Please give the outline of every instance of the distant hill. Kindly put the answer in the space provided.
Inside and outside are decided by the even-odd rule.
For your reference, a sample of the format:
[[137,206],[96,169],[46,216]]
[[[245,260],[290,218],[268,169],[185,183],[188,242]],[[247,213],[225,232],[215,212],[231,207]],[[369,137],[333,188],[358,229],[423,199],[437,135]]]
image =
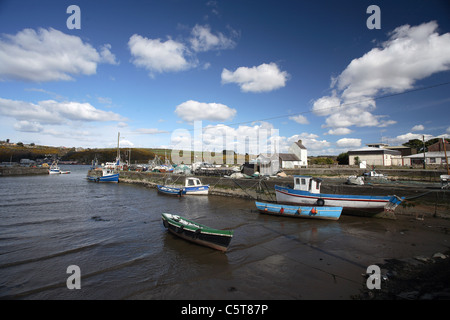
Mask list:
[[[14,144],[4,144],[6,143],[0,145],[0,162],[18,162],[22,159],[29,159],[34,160],[47,158],[48,159],[57,158],[63,161],[76,161],[79,163],[83,163],[90,164],[96,157],[99,162],[114,161],[117,154],[117,148],[99,148],[78,150],[74,148],[57,147],[34,145]],[[121,159],[129,159],[129,153],[131,149],[131,163],[146,163],[157,155],[163,160],[165,159],[165,154],[169,155],[171,150],[163,149],[141,148],[125,148],[120,150]]]

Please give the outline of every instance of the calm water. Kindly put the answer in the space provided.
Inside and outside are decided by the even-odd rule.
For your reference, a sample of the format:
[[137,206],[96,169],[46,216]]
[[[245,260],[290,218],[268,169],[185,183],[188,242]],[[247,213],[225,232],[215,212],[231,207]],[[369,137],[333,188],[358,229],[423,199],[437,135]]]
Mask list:
[[[388,245],[378,255],[374,254],[378,239],[385,241],[387,229],[391,228],[391,223],[344,216],[338,221],[307,220],[271,217],[255,213],[253,201],[215,196],[195,196],[176,198],[158,194],[156,190],[129,184],[99,184],[86,181],[87,166],[66,166],[72,173],[68,175],[49,175],[26,177],[4,177],[0,179],[0,298],[25,299],[328,299],[348,299],[351,294],[357,293],[362,284],[361,275],[372,261],[386,255],[391,250]],[[236,230],[227,254],[187,242],[168,233],[161,223],[161,212],[177,213],[212,227]],[[66,285],[69,265],[78,265],[81,272],[81,289],[69,290]]]

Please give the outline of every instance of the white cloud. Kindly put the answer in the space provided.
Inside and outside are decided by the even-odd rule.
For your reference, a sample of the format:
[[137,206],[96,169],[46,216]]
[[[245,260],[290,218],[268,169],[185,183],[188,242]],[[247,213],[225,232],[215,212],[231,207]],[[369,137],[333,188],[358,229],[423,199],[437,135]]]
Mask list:
[[234,109],[222,104],[216,103],[205,103],[192,100],[184,102],[177,106],[175,112],[181,119],[187,122],[192,122],[198,120],[223,121],[232,119],[235,115],[237,111]]
[[361,146],[361,139],[349,138],[341,138],[343,139],[339,139],[336,143],[337,146],[342,147],[357,147]]
[[0,39],[0,80],[19,80],[39,82],[66,80],[73,80],[72,76],[81,74],[88,75],[92,75],[96,73],[96,68],[99,63],[106,63],[117,64],[115,57],[110,51],[111,47],[108,43],[100,48],[100,53],[89,44],[82,41],[79,37],[66,34],[52,28],[46,29],[40,28],[37,32],[32,29],[25,29],[19,32],[15,35],[4,35],[3,39]]
[[0,115],[14,118],[19,121],[15,128],[39,128],[39,124],[60,124],[66,121],[99,121],[103,122],[110,121],[121,121],[125,120],[121,115],[111,112],[97,109],[88,103],[70,102],[59,102],[52,100],[41,101],[36,104],[29,102],[14,100],[0,98]]
[[[450,33],[439,35],[436,31],[438,27],[436,22],[432,21],[413,27],[406,25],[400,26],[390,33],[390,38],[379,47],[374,48],[359,58],[353,60],[340,75],[334,78],[331,85],[333,96],[325,96],[314,101],[313,110],[317,115],[327,116],[325,127],[331,127],[335,128],[353,126],[373,126],[384,127],[397,122],[386,117],[372,114],[376,107],[374,99],[378,93],[398,93],[412,88],[417,80],[423,79],[435,73],[450,70]],[[329,108],[339,104],[340,108]]]
[[43,126],[37,122],[34,121],[32,122],[25,120],[21,120],[14,124],[14,128],[18,131],[25,132],[40,132],[43,130]]
[[410,130],[413,131],[423,131],[425,129],[423,125],[419,124],[421,125],[416,125]]
[[170,39],[164,42],[159,39],[149,39],[134,33],[129,39],[128,46],[132,56],[132,62],[135,66],[144,68],[149,71],[150,76],[154,76],[154,73],[173,72],[185,70],[193,67],[196,63],[192,61],[190,63],[186,58],[189,54],[188,50],[184,44]]
[[309,122],[305,116],[301,115],[296,115],[298,116],[290,116],[289,119],[294,121],[298,123],[299,124],[309,124]]
[[340,127],[342,128],[331,129],[325,134],[332,135],[344,135],[352,133],[353,131],[347,128],[346,128]]
[[167,131],[156,129],[158,128],[139,128],[141,129],[136,129],[136,132],[142,134],[154,134],[163,133],[167,132]]
[[233,72],[224,68],[221,75],[222,83],[226,84],[229,83],[234,83],[238,84],[243,92],[266,92],[278,89],[285,86],[290,75],[285,71],[281,71],[276,63],[264,64],[250,68],[246,67],[240,67]]
[[213,34],[209,26],[207,25],[203,26],[199,25],[195,25],[191,33],[192,37],[189,39],[192,49],[196,52],[203,52],[213,50],[233,49],[236,45],[236,42],[232,38],[228,38],[221,33]]
[[408,133],[400,135],[394,138],[389,138],[388,140],[390,145],[401,145],[406,142],[410,140],[418,139],[422,141],[424,137],[425,141],[435,138],[432,135],[426,134],[425,135],[421,134],[414,133],[408,132]]

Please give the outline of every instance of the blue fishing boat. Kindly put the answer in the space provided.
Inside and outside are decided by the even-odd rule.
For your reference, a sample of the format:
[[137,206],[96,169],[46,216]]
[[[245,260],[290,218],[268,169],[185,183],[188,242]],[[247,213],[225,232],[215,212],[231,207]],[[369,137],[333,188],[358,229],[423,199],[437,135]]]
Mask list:
[[[115,173],[112,169],[104,168],[100,171],[96,173],[101,173],[101,175],[88,175],[87,178],[89,181],[98,182],[119,182],[119,173]],[[94,172],[97,171],[96,169]]]
[[186,193],[183,187],[174,186],[166,185],[157,185],[157,189],[160,193],[168,195],[179,196],[186,194]]
[[271,215],[286,216],[298,218],[309,218],[329,220],[339,220],[343,208],[341,207],[299,206],[295,206],[280,204],[268,203],[255,201],[255,204],[260,213],[268,214]]
[[188,177],[187,179],[186,177],[184,189],[186,195],[208,195],[209,191],[209,184],[205,185],[201,183],[200,179],[193,177]]
[[365,195],[351,195],[325,194],[320,192],[320,188],[322,180],[308,176],[304,176],[294,175],[294,187],[295,188],[275,185],[276,198],[278,203],[285,203],[298,205],[329,206],[343,207],[344,210],[349,209],[368,211],[394,211],[397,206],[405,199],[394,195],[385,196]]

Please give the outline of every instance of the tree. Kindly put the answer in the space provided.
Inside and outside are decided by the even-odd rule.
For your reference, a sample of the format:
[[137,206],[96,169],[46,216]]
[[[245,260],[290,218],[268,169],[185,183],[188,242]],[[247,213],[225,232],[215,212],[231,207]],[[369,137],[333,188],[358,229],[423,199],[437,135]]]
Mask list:
[[348,165],[349,163],[349,158],[348,153],[342,153],[338,155],[336,161],[337,159],[338,164],[341,165]]

